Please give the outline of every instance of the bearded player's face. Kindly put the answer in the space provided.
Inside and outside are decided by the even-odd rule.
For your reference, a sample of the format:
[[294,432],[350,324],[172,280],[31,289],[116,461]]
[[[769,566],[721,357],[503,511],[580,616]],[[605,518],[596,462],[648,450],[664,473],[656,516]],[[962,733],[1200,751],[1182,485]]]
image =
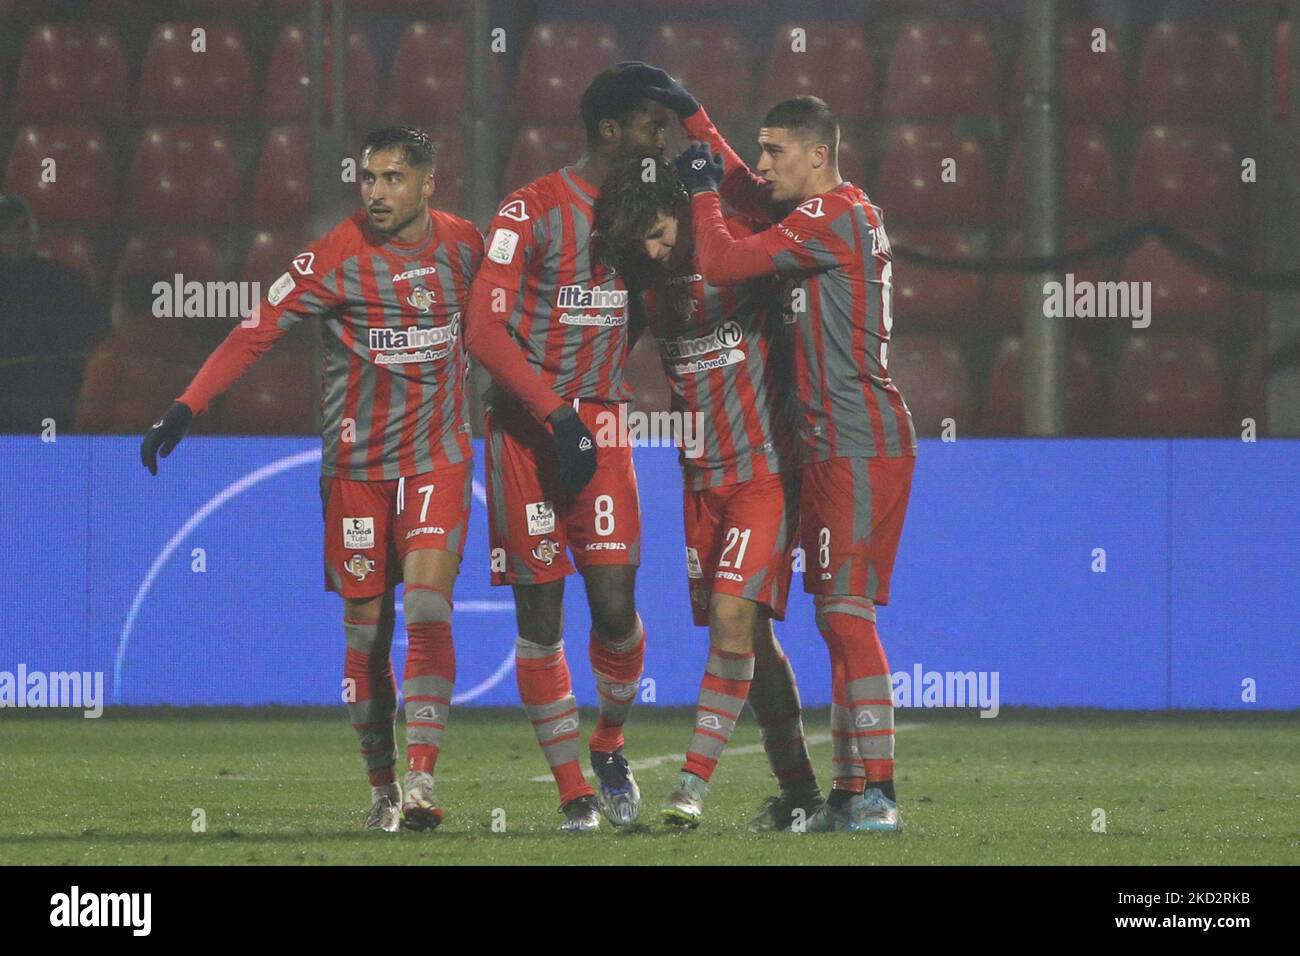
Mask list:
[[365,152],[362,157],[360,176],[362,200],[372,229],[382,235],[396,234],[424,214],[433,189],[432,172],[408,164],[404,149],[392,148]]

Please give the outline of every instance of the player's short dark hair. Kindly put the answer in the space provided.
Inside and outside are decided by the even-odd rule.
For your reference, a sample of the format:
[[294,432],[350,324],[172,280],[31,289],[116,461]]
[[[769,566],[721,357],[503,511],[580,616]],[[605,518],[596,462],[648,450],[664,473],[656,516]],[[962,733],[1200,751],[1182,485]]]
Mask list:
[[776,127],[790,130],[804,143],[827,144],[833,158],[837,153],[840,133],[838,121],[827,103],[820,98],[810,95],[802,95],[779,102],[769,109],[762,123],[763,127]]
[[672,163],[656,157],[629,157],[618,162],[604,183],[594,208],[594,229],[599,234],[601,259],[614,267],[629,270],[642,253],[641,241],[662,215],[673,215],[689,204],[690,199]]
[[405,126],[395,126],[372,131],[366,137],[362,147],[362,157],[368,152],[375,152],[395,148],[402,148],[405,161],[412,167],[428,167],[432,172],[436,160],[437,148],[427,133],[417,128]]
[[599,141],[599,124],[601,120],[610,119],[623,123],[631,113],[641,108],[644,99],[643,82],[633,70],[634,65],[619,65],[605,70],[593,79],[581,97],[580,108],[588,142],[595,143]]

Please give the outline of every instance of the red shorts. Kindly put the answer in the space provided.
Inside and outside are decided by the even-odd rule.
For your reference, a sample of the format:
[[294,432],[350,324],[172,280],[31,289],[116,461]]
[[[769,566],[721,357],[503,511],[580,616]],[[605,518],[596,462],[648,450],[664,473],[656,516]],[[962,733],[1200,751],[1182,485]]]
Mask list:
[[640,565],[640,503],[630,446],[626,440],[608,446],[600,442],[602,415],[617,414],[618,404],[582,400],[577,410],[581,419],[597,438],[597,469],[590,483],[577,495],[568,499],[560,487],[559,468],[550,429],[514,408],[490,411],[486,423],[486,471],[492,584],[539,584],[561,579],[576,570],[599,565]]
[[801,536],[805,562],[804,591],[816,595],[851,595],[869,598],[881,606],[888,603],[890,581],[906,512],[916,457],[893,458],[873,457],[833,458],[803,466],[801,477]]
[[382,481],[358,481],[322,476],[321,488],[325,527],[325,587],[349,599],[363,599],[382,594],[402,580],[402,561],[412,550],[432,548],[463,555],[472,495],[472,461],[468,459],[424,474]]
[[693,620],[698,627],[709,625],[709,600],[712,593],[731,595],[759,602],[776,620],[783,620],[792,572],[792,554],[798,531],[798,474],[767,476],[720,487],[684,492],[686,556]]

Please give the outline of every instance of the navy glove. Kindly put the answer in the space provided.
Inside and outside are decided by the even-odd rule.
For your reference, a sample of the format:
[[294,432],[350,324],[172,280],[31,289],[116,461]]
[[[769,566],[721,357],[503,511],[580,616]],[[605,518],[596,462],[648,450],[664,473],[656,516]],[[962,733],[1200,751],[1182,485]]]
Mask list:
[[675,113],[680,119],[684,119],[695,113],[700,107],[700,103],[681,84],[662,69],[637,61],[624,61],[617,66],[632,73],[641,83],[645,97],[660,103]]
[[714,157],[707,145],[700,143],[694,143],[676,157],[674,161],[680,180],[692,196],[700,192],[717,191],[724,176],[724,165],[721,156]]
[[560,466],[560,479],[566,493],[573,497],[588,484],[594,475],[597,467],[596,447],[594,437],[571,407],[566,406],[548,418],[552,426],[554,443]]
[[143,439],[140,451],[142,463],[147,467],[152,475],[157,476],[157,454],[167,457],[181,440],[193,418],[193,412],[185,403],[175,402],[161,419],[152,426]]

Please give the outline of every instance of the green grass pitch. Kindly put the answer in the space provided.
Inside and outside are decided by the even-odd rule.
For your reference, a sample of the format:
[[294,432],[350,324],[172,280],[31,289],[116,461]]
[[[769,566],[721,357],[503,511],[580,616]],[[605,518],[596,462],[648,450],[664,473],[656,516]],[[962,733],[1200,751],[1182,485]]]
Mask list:
[[[678,759],[664,759],[636,771],[644,796],[643,825],[629,833],[560,834],[554,785],[530,780],[547,770],[520,710],[454,709],[439,769],[439,790],[449,815],[435,833],[365,833],[359,829],[369,795],[351,731],[342,709],[110,710],[95,721],[64,712],[7,711],[0,720],[0,864],[948,864],[1300,864],[1300,719],[1293,713],[1131,713],[1005,709],[993,720],[969,711],[899,711],[899,796],[908,830],[901,834],[750,834],[743,828],[756,804],[774,790],[751,718],[743,720],[715,776],[700,829],[683,833],[662,826],[657,810],[678,769]],[[634,764],[684,751],[693,719],[689,710],[642,707],[632,715],[627,752]],[[822,774],[830,766],[826,710],[806,714],[815,763]],[[1106,812],[1105,833],[1093,831],[1096,807]],[[206,833],[193,830],[195,808],[206,814]],[[505,832],[493,831],[494,811],[503,811]]]

